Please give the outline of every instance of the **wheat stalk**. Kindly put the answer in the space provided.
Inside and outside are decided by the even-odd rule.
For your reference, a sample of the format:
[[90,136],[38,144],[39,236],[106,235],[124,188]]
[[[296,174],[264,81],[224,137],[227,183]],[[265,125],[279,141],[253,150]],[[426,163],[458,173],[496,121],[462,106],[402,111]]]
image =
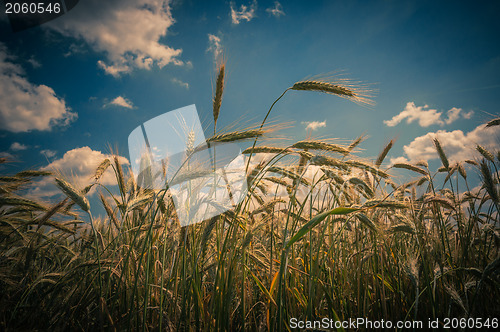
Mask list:
[[274,183],[280,185],[284,186],[284,187],[292,189],[292,186],[286,182],[284,178],[280,178],[275,176],[270,176],[263,178],[263,179]]
[[101,201],[106,212],[112,222],[118,231],[120,228],[119,223],[115,213],[114,214],[113,210],[109,204],[106,199],[102,194],[103,193],[99,193],[99,198],[100,196]]
[[419,166],[427,168],[429,167],[427,161],[423,160],[419,160],[421,161],[418,161],[414,164],[417,166]]
[[281,174],[282,176],[287,177],[293,180],[298,181],[299,181],[305,185],[309,185],[309,181],[304,178],[298,173],[294,172],[293,170],[278,166],[272,166],[267,169],[268,172]]
[[226,64],[222,63],[219,68],[219,71],[216,82],[216,90],[215,95],[213,101],[213,106],[214,128],[214,135],[216,131],[216,126],[220,111],[224,86],[225,69],[225,65]]
[[449,167],[449,162],[443,149],[438,139],[439,138],[434,138],[433,141],[439,156],[445,169],[448,169]]
[[35,221],[35,223],[38,223],[38,229],[42,226],[67,203],[68,197],[63,200],[55,205],[47,211],[44,215],[40,215]]
[[424,177],[421,177],[418,181],[416,185],[418,186],[418,187],[423,185],[423,184],[429,180],[427,176],[422,176]]
[[[47,208],[40,204],[32,200],[27,199],[20,197],[12,195],[5,197],[0,197],[0,206],[22,206],[22,210],[24,210],[28,207],[33,209],[46,211],[48,209]],[[12,209],[8,212],[11,213],[13,212]]]
[[350,150],[346,148],[339,145],[331,144],[323,142],[316,141],[304,140],[305,141],[300,141],[292,145],[292,148],[302,149],[307,150],[305,149],[316,150],[320,150],[332,152],[336,152],[341,154],[346,155],[350,153]]
[[378,167],[380,167],[383,161],[387,155],[389,151],[393,146],[394,142],[394,140],[390,140],[389,142],[384,148],[378,156],[376,161],[375,164]]
[[236,131],[228,133],[218,134],[211,137],[206,140],[207,143],[220,142],[231,142],[260,137],[266,132],[262,129],[249,129],[251,130],[240,131]]
[[120,192],[123,195],[125,195],[126,191],[126,186],[125,186],[123,170],[117,156],[114,156],[114,161],[116,169],[116,174]]
[[486,128],[494,126],[496,126],[500,125],[500,118],[495,118],[497,119],[494,119],[488,122],[485,127]]
[[187,157],[191,156],[195,149],[194,145],[195,141],[195,134],[193,130],[191,130],[188,134],[186,144],[186,155]]
[[[366,86],[359,83],[349,81],[348,79],[342,79],[322,78],[318,77],[315,79],[296,82],[293,86],[287,89],[273,102],[265,116],[260,126],[262,129],[275,104],[290,90],[317,91],[336,95],[350,100],[361,105],[374,105],[371,94],[371,90],[367,89]],[[248,171],[249,164],[253,153],[250,153],[245,171]],[[252,147],[255,147],[257,141],[256,137]]]
[[359,169],[365,170],[369,172],[373,175],[379,176],[385,179],[389,177],[389,174],[379,169],[368,163],[356,160],[349,160],[345,162],[345,163],[350,166],[355,167]]
[[356,177],[353,177],[348,180],[351,184],[352,184],[358,188],[355,188],[359,190],[357,190],[358,192],[361,190],[358,189],[363,189],[362,190],[361,194],[367,198],[373,198],[374,194],[373,190],[370,187],[364,180]]
[[483,184],[489,195],[494,202],[498,204],[500,200],[499,196],[492,173],[487,163],[483,160],[480,164],[480,166],[481,176],[483,180]]
[[349,169],[348,164],[347,166],[345,162],[338,159],[326,156],[321,155],[317,155],[313,157],[312,157],[310,161],[311,164],[321,166],[325,165],[335,167],[346,170]]
[[97,181],[99,180],[110,165],[110,161],[107,157],[105,160],[103,160],[96,170],[94,176],[95,181]]
[[365,137],[367,136],[361,135],[351,142],[349,146],[348,145],[347,150],[351,151],[356,147],[367,138]]
[[348,99],[358,104],[368,106],[373,106],[374,102],[371,98],[374,96],[371,94],[372,90],[369,90],[366,85],[346,79],[335,77],[319,77],[309,80],[305,80],[297,82],[289,89],[293,90],[308,91],[313,91],[336,95],[340,97]]
[[408,163],[397,163],[391,166],[394,168],[400,168],[410,170],[424,175],[428,175],[426,171],[418,167]]
[[31,170],[25,170],[27,171],[22,171],[16,174],[16,177],[33,177],[44,176],[48,176],[52,174],[52,173],[47,171]]
[[265,153],[276,154],[289,151],[285,148],[273,147],[264,146],[260,146],[258,147],[250,147],[246,149],[242,152],[242,154],[246,154],[253,153],[253,154],[260,153]]
[[494,155],[489,151],[482,146],[478,144],[476,147],[476,150],[485,158],[491,162],[494,163],[495,161]]
[[76,189],[70,184],[64,180],[57,178],[55,178],[56,184],[64,193],[78,205],[79,205],[82,210],[86,212],[88,212],[90,208],[88,200],[81,193],[81,192]]
[[322,92],[330,94],[342,95],[343,96],[354,97],[354,93],[353,91],[341,86],[326,82],[316,81],[299,81],[292,86],[292,90],[316,91]]
[[442,205],[449,209],[454,210],[456,209],[453,202],[449,199],[443,196],[432,195],[432,196],[427,197],[424,201],[425,204],[432,203],[437,203]]
[[334,171],[325,166],[324,165],[321,169],[327,176],[328,177],[334,180],[336,183],[341,185],[344,184],[345,180],[339,175]]

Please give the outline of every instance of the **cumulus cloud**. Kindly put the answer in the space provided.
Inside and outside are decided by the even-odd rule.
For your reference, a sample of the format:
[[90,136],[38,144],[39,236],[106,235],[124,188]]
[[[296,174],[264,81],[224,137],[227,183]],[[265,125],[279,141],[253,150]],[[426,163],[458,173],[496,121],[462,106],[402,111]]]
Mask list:
[[218,60],[222,53],[222,49],[221,38],[217,36],[212,34],[208,34],[209,42],[209,47],[207,48],[207,52],[209,52],[213,53],[214,59],[216,61]]
[[[86,145],[85,147],[77,148],[67,151],[62,158],[55,160],[48,165],[40,169],[53,172],[57,174],[63,174],[63,176],[68,178],[71,183],[77,188],[82,189],[86,186],[91,183],[93,177],[96,169],[105,158],[112,158],[112,156],[93,150]],[[54,184],[53,178],[47,177],[39,181],[34,183],[34,187],[28,193],[29,197],[46,198],[60,194],[60,190],[58,190]],[[108,168],[99,181],[105,185],[113,185],[117,183],[112,169]],[[125,157],[119,157],[120,163],[128,165],[129,163]]]
[[314,131],[318,129],[319,128],[326,127],[326,121],[318,122],[320,121],[313,121],[311,122],[302,122],[303,125],[306,125],[306,130],[310,130]]
[[104,105],[104,107],[111,106],[117,106],[126,108],[131,109],[135,108],[134,107],[133,103],[129,100],[121,96],[119,96],[115,98],[110,102]]
[[500,127],[494,127],[486,128],[485,125],[481,125],[469,132],[464,132],[461,130],[448,131],[442,130],[435,132],[430,132],[422,136],[416,138],[409,144],[403,147],[405,156],[390,159],[392,164],[399,162],[437,159],[438,155],[433,143],[433,138],[438,138],[450,162],[462,161],[468,159],[472,159],[479,156],[475,148],[478,143],[487,149],[494,150],[498,148],[500,137]]
[[84,41],[94,50],[103,54],[106,59],[99,60],[98,64],[106,73],[117,77],[124,73],[130,73],[134,68],[151,69],[155,63],[160,68],[172,63],[176,65],[183,65],[182,61],[178,59],[182,51],[160,43],[161,39],[167,35],[167,31],[174,23],[170,8],[170,0],[87,0],[84,5],[77,6],[67,14],[45,25],[49,28],[54,30],[65,36],[73,37]]
[[178,85],[186,89],[189,89],[189,84],[185,82],[184,82],[181,80],[176,78],[172,78],[171,80],[173,83]]
[[417,121],[421,127],[426,127],[437,124],[438,125],[450,124],[462,117],[469,120],[473,114],[473,111],[465,112],[460,108],[452,108],[446,112],[447,118],[443,119],[443,113],[439,112],[435,109],[429,109],[429,105],[420,106],[416,106],[414,102],[408,102],[405,107],[405,109],[390,120],[384,120],[384,124],[390,127],[396,126],[405,119],[407,124]]
[[460,108],[455,108],[455,107],[447,111],[447,116],[449,117],[445,120],[443,121],[447,124],[450,124],[459,119],[461,115],[464,119],[469,119],[472,117],[473,113],[473,111],[465,112]]
[[13,151],[20,151],[25,150],[29,147],[28,146],[17,142],[15,142],[11,144],[10,149]]
[[24,71],[20,65],[13,63],[14,57],[8,53],[8,51],[4,44],[0,43],[0,129],[18,133],[19,132],[28,132],[32,130],[49,131],[55,126],[67,126],[77,118],[77,114],[72,112],[66,105],[64,99],[57,97],[53,89],[45,85],[38,85],[30,83],[25,76]]
[[273,7],[267,8],[266,11],[267,12],[276,17],[278,17],[284,15],[285,15],[282,5],[277,1],[275,1],[275,6]]
[[230,4],[231,15],[232,23],[235,24],[239,24],[242,20],[246,20],[248,22],[253,19],[256,15],[257,2],[254,0],[250,6],[249,7],[245,5],[242,4],[239,11],[235,10],[233,1]]

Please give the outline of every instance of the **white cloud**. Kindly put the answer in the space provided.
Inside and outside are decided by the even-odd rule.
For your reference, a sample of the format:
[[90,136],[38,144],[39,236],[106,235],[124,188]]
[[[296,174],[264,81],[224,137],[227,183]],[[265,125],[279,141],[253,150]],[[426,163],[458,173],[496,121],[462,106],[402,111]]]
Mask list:
[[87,51],[84,45],[80,44],[77,44],[79,45],[73,43],[73,44],[70,45],[68,51],[62,55],[65,57],[68,57],[72,55],[79,54],[83,54]]
[[430,132],[422,136],[416,138],[409,144],[403,147],[405,157],[391,158],[391,164],[399,162],[436,159],[439,158],[432,140],[438,138],[450,162],[462,161],[466,159],[472,159],[479,156],[475,148],[478,143],[487,149],[495,151],[498,149],[500,136],[500,127],[495,127],[485,128],[485,125],[480,125],[473,130],[465,133],[461,130],[448,131],[442,130],[435,132]]
[[457,108],[453,107],[453,108],[447,111],[447,116],[449,117],[445,120],[444,120],[446,124],[450,124],[459,119],[460,118],[460,114],[464,119],[470,119],[472,116],[474,112],[472,111],[467,112],[463,112],[461,108]]
[[40,153],[41,154],[48,158],[51,158],[55,156],[57,152],[53,150],[47,149],[43,149],[45,150],[41,150]]
[[326,127],[326,121],[318,122],[320,121],[314,121],[310,122],[302,122],[303,125],[306,125],[306,130],[310,130],[314,131],[322,127]]
[[184,88],[189,89],[189,84],[185,82],[184,82],[181,80],[176,78],[172,78],[171,81],[174,83],[179,85]]
[[221,55],[222,51],[221,38],[217,36],[212,34],[208,34],[209,42],[209,47],[207,48],[207,52],[212,52],[214,56],[214,60],[217,61]]
[[402,156],[401,156],[394,158],[390,158],[390,165],[393,165],[399,163],[408,163],[409,161],[408,159]]
[[170,63],[182,65],[182,61],[178,59],[182,51],[160,43],[161,39],[167,35],[167,31],[174,23],[170,8],[170,0],[87,0],[84,5],[77,6],[68,13],[54,21],[49,22],[46,26],[64,35],[83,40],[97,52],[102,52],[106,59],[98,60],[98,65],[107,73],[116,77],[124,73],[129,73],[135,68],[150,70],[155,63],[160,69]]
[[[82,189],[91,183],[96,169],[105,158],[112,158],[112,156],[93,150],[87,146],[78,148],[67,151],[62,158],[55,160],[48,165],[40,169],[53,172],[57,174],[61,174],[78,189]],[[33,187],[28,194],[30,197],[43,198],[51,197],[61,193],[54,184],[52,177],[47,177],[35,183]],[[100,183],[107,185],[112,185],[116,184],[116,179],[110,166],[100,179]],[[130,164],[125,157],[118,157],[121,163],[126,165]]]
[[17,142],[14,142],[10,147],[11,150],[14,151],[20,151],[25,150],[29,147],[25,145]]
[[275,1],[275,6],[273,7],[267,8],[266,11],[267,12],[276,17],[278,17],[282,15],[285,15],[282,5],[277,1]]
[[448,117],[445,121],[446,124],[450,124],[458,119],[460,115],[461,110],[460,108],[456,108],[454,107],[447,112]]
[[459,119],[461,115],[464,119],[470,119],[473,114],[473,111],[465,112],[460,108],[452,108],[447,111],[447,119],[442,119],[443,112],[439,112],[435,109],[429,109],[429,105],[419,106],[417,107],[414,102],[408,102],[402,112],[395,116],[390,120],[384,120],[384,124],[390,127],[396,126],[405,119],[407,123],[411,123],[417,120],[421,127],[427,127],[435,124],[443,126],[445,124],[450,124]]
[[413,121],[418,120],[420,126],[425,127],[434,124],[443,124],[441,117],[442,113],[434,109],[428,109],[428,105],[416,107],[414,102],[408,102],[405,108],[402,112],[395,116],[390,120],[385,120],[384,122],[387,126],[392,127],[398,124],[406,118],[408,123],[412,123]]
[[110,102],[104,105],[104,107],[110,106],[115,105],[113,106],[118,106],[130,109],[133,109],[134,107],[133,103],[129,100],[121,96],[118,96]]
[[106,73],[115,77],[119,77],[121,74],[130,72],[132,69],[129,65],[125,64],[119,65],[108,65],[104,62],[102,60],[98,60],[97,65],[102,69],[103,69]]
[[57,97],[53,89],[45,85],[38,85],[30,83],[26,78],[22,67],[12,62],[13,58],[8,52],[4,44],[0,43],[0,129],[7,130],[13,132],[28,132],[32,130],[49,131],[56,125],[67,126],[77,118],[77,114],[69,111],[71,110],[66,106],[64,99]]
[[38,61],[33,57],[26,61],[31,64],[30,65],[34,68],[40,68],[42,66],[40,62]]
[[245,5],[241,5],[239,11],[235,10],[233,1],[230,3],[231,15],[232,23],[235,24],[239,24],[241,20],[245,20],[248,22],[256,16],[255,12],[257,7],[257,1],[254,0],[250,6],[251,7],[249,7]]

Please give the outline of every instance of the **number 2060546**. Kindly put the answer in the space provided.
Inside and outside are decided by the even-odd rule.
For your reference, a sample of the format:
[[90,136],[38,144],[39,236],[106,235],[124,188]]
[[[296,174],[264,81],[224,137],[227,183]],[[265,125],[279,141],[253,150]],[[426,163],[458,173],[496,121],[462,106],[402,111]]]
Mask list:
[[60,2],[44,2],[46,3],[41,2],[37,3],[33,2],[5,2],[5,14],[38,14],[49,13],[49,14],[53,13],[57,14],[61,12],[62,8]]
[[463,318],[445,318],[443,321],[443,329],[456,329],[460,328],[463,329],[467,328],[474,329],[479,329],[483,328],[490,329],[498,329],[499,325],[498,318],[488,318],[484,319],[480,318],[467,318],[469,319]]

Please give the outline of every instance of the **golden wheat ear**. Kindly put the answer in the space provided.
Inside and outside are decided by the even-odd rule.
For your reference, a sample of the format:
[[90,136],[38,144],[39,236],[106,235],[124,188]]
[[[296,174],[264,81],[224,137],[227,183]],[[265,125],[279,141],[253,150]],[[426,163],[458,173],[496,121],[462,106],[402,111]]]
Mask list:
[[446,170],[450,169],[449,168],[449,161],[446,155],[438,138],[437,137],[433,139],[433,142],[443,165]]
[[319,76],[297,82],[290,88],[291,90],[308,91],[315,91],[335,95],[352,101],[363,106],[371,106],[376,105],[372,98],[373,98],[374,89],[370,89],[368,85],[360,82],[355,82],[348,79],[335,76],[325,77]]
[[220,113],[220,109],[221,105],[223,92],[224,88],[225,68],[225,64],[222,61],[219,66],[219,71],[216,82],[216,89],[213,101],[213,106],[214,128],[214,133],[215,135],[216,126],[218,118]]
[[75,188],[70,184],[64,180],[57,178],[55,178],[56,184],[64,193],[78,205],[79,205],[82,210],[86,212],[88,212],[90,208],[89,203],[87,199],[80,191]]

